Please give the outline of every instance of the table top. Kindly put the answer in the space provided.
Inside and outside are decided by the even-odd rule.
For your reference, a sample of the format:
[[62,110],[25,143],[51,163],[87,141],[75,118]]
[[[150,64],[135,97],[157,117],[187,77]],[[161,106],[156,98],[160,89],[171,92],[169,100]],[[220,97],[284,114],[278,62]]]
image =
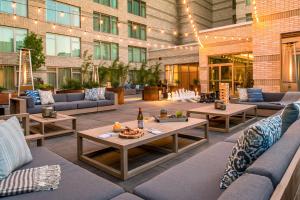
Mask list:
[[57,117],[55,118],[43,118],[41,113],[37,114],[32,114],[29,116],[30,120],[32,120],[42,123],[50,123],[62,121],[76,119],[76,118],[71,116],[57,113]]
[[[203,119],[189,118],[188,122],[178,122],[158,123],[153,120],[145,121],[144,124],[144,136],[136,139],[125,139],[121,138],[117,135],[112,137],[103,139],[104,138],[98,138],[99,135],[112,132],[112,125],[81,131],[77,134],[84,138],[91,139],[98,142],[109,145],[122,147],[126,146],[142,144],[148,141],[153,141],[160,138],[166,137],[166,135],[170,135],[181,130],[197,127],[202,125],[207,124],[207,120]],[[137,128],[137,120],[122,123],[123,127],[127,126],[131,128]],[[164,133],[156,135],[145,131],[150,128],[157,129]]]
[[232,115],[237,114],[241,112],[253,109],[257,107],[256,105],[252,105],[236,104],[227,104],[226,106],[226,110],[223,110],[215,109],[214,104],[209,104],[211,105],[203,106],[201,107],[188,110],[188,112],[195,113],[203,114],[220,115]]

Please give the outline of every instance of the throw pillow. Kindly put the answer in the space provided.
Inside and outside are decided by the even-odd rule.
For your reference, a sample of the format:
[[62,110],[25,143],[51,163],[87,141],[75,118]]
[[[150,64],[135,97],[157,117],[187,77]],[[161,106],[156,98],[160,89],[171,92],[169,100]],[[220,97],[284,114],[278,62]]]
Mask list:
[[300,104],[298,103],[291,103],[286,106],[281,114],[282,120],[282,134],[284,134],[286,132],[290,125],[291,125],[297,120],[300,118]]
[[105,87],[102,87],[98,88],[98,99],[103,100],[105,99],[105,95],[106,89]]
[[39,94],[40,93],[36,90],[29,90],[25,91],[26,96],[28,96],[32,98],[34,102],[35,105],[41,105],[41,100]]
[[32,161],[32,156],[29,148],[25,140],[24,134],[17,117],[13,117],[0,124],[0,180],[2,180],[10,174],[11,172],[29,162]]
[[97,101],[98,99],[98,88],[94,88],[90,89],[85,89],[85,100]]
[[54,104],[55,102],[53,96],[52,91],[48,91],[38,90],[40,97],[42,106],[43,105],[50,104]]
[[281,116],[277,115],[277,116],[267,118],[260,121],[251,126],[246,130],[245,130],[243,135],[240,136],[237,142],[234,146],[231,154],[229,157],[225,172],[221,179],[220,186],[221,189],[225,189],[229,187],[230,184],[240,177],[251,164],[269,148],[276,142],[280,139],[281,135],[281,129],[282,121]]
[[239,99],[241,102],[245,102],[248,101],[248,97],[247,88],[240,88],[236,89],[238,90]]
[[262,89],[253,88],[249,88],[247,89],[248,97],[248,101],[251,102],[262,102],[264,101],[262,93]]

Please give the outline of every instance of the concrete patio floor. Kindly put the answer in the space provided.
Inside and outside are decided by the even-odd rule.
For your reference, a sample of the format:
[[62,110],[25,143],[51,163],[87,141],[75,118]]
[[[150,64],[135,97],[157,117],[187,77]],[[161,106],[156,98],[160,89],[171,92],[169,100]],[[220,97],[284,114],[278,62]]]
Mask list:
[[[221,141],[244,128],[242,127],[229,134],[227,133],[209,132],[209,142],[184,153],[173,159],[163,163],[153,168],[125,181],[120,180],[82,162],[77,160],[77,146],[76,135],[69,135],[52,138],[46,140],[45,145],[48,148],[52,151],[70,161],[86,169],[95,174],[111,181],[121,186],[126,190],[130,192],[138,185],[154,177],[168,169],[180,163],[198,153],[208,148],[208,147]],[[145,102],[137,99],[133,100],[132,99],[128,101],[117,110],[115,111],[103,112],[80,115],[77,115],[77,126],[79,131],[103,126],[106,125],[112,125],[115,121],[122,122],[136,119],[138,111],[138,107],[142,108],[144,115],[157,115],[161,108],[166,108],[170,114],[178,110],[184,111],[201,106],[205,106],[206,104],[160,101],[156,102]],[[86,149],[105,148],[90,142],[85,142]],[[188,134],[203,134],[202,130],[197,128],[188,131]]]

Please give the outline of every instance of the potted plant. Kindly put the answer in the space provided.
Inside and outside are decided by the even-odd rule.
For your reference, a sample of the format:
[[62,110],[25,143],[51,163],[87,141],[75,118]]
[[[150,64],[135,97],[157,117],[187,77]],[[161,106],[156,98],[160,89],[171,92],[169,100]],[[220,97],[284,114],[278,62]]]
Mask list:
[[160,65],[158,62],[157,64],[150,66],[147,70],[147,75],[144,80],[146,81],[146,86],[144,87],[143,94],[143,100],[148,101],[156,101],[160,99],[160,94],[161,88],[159,87],[160,77],[161,70],[160,69]]
[[34,88],[36,89],[48,91],[52,91],[52,92],[54,91],[54,87],[48,84],[44,83],[45,82],[41,79],[43,78],[37,77],[35,78],[34,79]]
[[125,64],[116,60],[115,60],[109,68],[109,79],[111,83],[112,87],[113,88],[107,88],[108,91],[112,91],[118,94],[118,103],[120,104],[124,104],[124,92],[125,94],[124,87],[127,78],[129,67],[129,65],[125,65]]
[[67,79],[65,84],[62,85],[62,90],[57,91],[56,93],[83,93],[84,91],[84,90],[80,81],[79,80],[71,79]]

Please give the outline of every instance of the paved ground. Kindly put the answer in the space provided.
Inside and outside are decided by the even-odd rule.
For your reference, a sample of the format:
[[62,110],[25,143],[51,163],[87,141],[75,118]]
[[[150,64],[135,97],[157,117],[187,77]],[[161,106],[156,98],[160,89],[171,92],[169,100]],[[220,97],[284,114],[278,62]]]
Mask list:
[[[149,170],[126,181],[122,181],[111,176],[93,167],[87,165],[77,160],[76,153],[76,135],[69,135],[48,139],[46,141],[46,146],[52,151],[72,162],[90,171],[123,187],[125,190],[130,191],[137,185],[154,177],[175,165],[180,163],[198,153],[206,149],[210,146],[225,139],[238,131],[237,129],[234,133],[228,134],[213,132],[209,132],[209,142],[201,146],[180,155],[174,159],[161,164]],[[204,104],[190,103],[177,103],[165,101],[153,102],[144,102],[135,97],[127,101],[125,105],[121,106],[119,110],[106,112],[96,113],[81,115],[77,115],[77,125],[79,130],[84,130],[101,126],[113,124],[115,121],[124,122],[130,120],[136,120],[138,109],[139,106],[143,109],[144,115],[154,115],[158,114],[161,108],[166,108],[169,113],[179,110],[185,111],[191,108],[202,106]],[[89,142],[85,142],[86,148],[90,149],[99,148],[99,146]],[[190,134],[202,134],[200,129],[193,129],[188,132]]]

